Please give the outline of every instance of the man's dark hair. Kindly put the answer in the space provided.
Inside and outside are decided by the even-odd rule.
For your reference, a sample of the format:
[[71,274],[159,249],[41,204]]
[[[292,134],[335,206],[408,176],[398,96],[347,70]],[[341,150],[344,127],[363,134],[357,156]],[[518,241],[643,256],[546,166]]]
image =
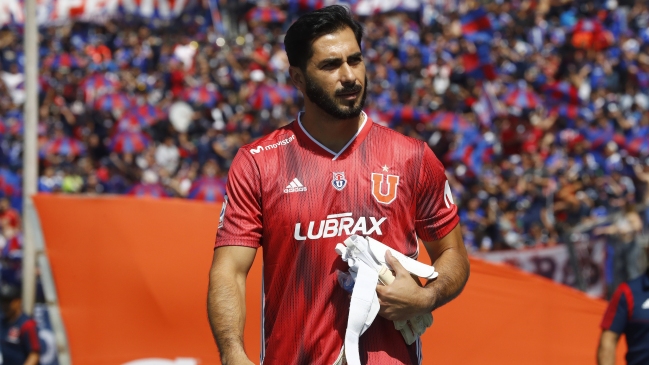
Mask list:
[[312,45],[315,40],[324,35],[334,33],[348,27],[353,31],[360,48],[363,31],[362,23],[356,22],[347,7],[339,5],[332,5],[303,15],[294,23],[290,27],[287,32],[284,39],[285,48],[290,65],[297,67],[304,71],[306,68],[306,63],[313,55]]

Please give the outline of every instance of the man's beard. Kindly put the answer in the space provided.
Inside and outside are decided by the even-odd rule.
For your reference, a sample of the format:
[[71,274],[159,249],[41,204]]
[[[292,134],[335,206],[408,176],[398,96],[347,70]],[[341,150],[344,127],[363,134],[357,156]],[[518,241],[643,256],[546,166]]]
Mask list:
[[353,92],[358,92],[362,90],[361,100],[355,99],[356,104],[349,106],[343,106],[337,101],[335,96],[331,96],[314,81],[307,76],[305,79],[306,81],[306,88],[305,92],[310,101],[314,103],[326,113],[337,119],[349,119],[357,117],[361,114],[366,100],[367,88],[367,75],[365,78],[364,86],[356,84],[354,86],[336,90],[335,94],[341,94]]

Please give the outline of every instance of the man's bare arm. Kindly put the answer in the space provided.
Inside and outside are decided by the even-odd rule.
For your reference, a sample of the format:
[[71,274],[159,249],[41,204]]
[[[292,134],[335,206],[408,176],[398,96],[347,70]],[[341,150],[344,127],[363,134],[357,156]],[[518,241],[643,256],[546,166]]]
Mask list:
[[31,352],[28,356],[23,365],[37,365],[39,364],[40,354],[36,352]]
[[608,330],[603,330],[600,337],[600,341],[598,349],[597,357],[598,365],[615,365],[616,355],[616,349],[617,345],[620,335],[612,331]]
[[448,234],[440,240],[423,243],[435,268],[439,273],[438,278],[426,284],[425,288],[429,291],[431,300],[431,311],[449,302],[460,294],[468,280],[470,268],[468,256],[461,233],[460,223]]
[[221,360],[224,365],[252,364],[245,353],[243,343],[243,334],[246,314],[245,297],[246,278],[255,257],[256,249],[248,247],[236,246],[223,246],[215,249],[211,268],[208,295],[208,315],[213,334],[220,352]]

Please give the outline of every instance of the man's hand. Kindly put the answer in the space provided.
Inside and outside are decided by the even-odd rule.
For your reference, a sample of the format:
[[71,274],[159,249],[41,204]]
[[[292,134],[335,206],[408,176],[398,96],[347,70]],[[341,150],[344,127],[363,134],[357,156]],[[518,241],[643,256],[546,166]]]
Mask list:
[[389,285],[378,285],[376,289],[380,306],[379,315],[389,320],[407,320],[417,315],[429,312],[428,308],[431,301],[429,292],[422,288],[418,280],[412,277],[396,258],[394,258],[388,249],[385,256],[386,261],[393,270],[395,274],[395,280]]
[[459,223],[454,229],[440,240],[428,242],[424,241],[424,245],[439,276],[434,280],[421,287],[419,281],[411,277],[408,271],[394,258],[386,252],[386,261],[394,269],[396,278],[394,282],[387,286],[378,286],[377,291],[379,302],[381,306],[379,313],[382,317],[392,320],[406,320],[414,316],[425,313],[429,313],[457,297],[463,289],[468,279],[470,267],[468,257],[461,234],[461,227]]

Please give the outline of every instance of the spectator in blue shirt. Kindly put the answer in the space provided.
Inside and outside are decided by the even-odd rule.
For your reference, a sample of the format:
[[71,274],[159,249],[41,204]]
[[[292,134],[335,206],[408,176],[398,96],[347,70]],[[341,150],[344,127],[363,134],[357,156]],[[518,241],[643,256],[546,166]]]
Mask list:
[[601,324],[602,332],[598,352],[598,365],[614,365],[617,342],[621,334],[625,334],[628,348],[626,359],[628,365],[644,365],[649,364],[649,269],[645,274],[635,279],[622,283],[616,290],[608,306]]
[[0,325],[0,348],[2,355],[2,365],[38,365],[40,356],[39,354],[40,348],[39,340],[35,321],[22,312],[21,292],[18,286],[5,283],[0,288],[0,306],[2,310],[2,319]]

